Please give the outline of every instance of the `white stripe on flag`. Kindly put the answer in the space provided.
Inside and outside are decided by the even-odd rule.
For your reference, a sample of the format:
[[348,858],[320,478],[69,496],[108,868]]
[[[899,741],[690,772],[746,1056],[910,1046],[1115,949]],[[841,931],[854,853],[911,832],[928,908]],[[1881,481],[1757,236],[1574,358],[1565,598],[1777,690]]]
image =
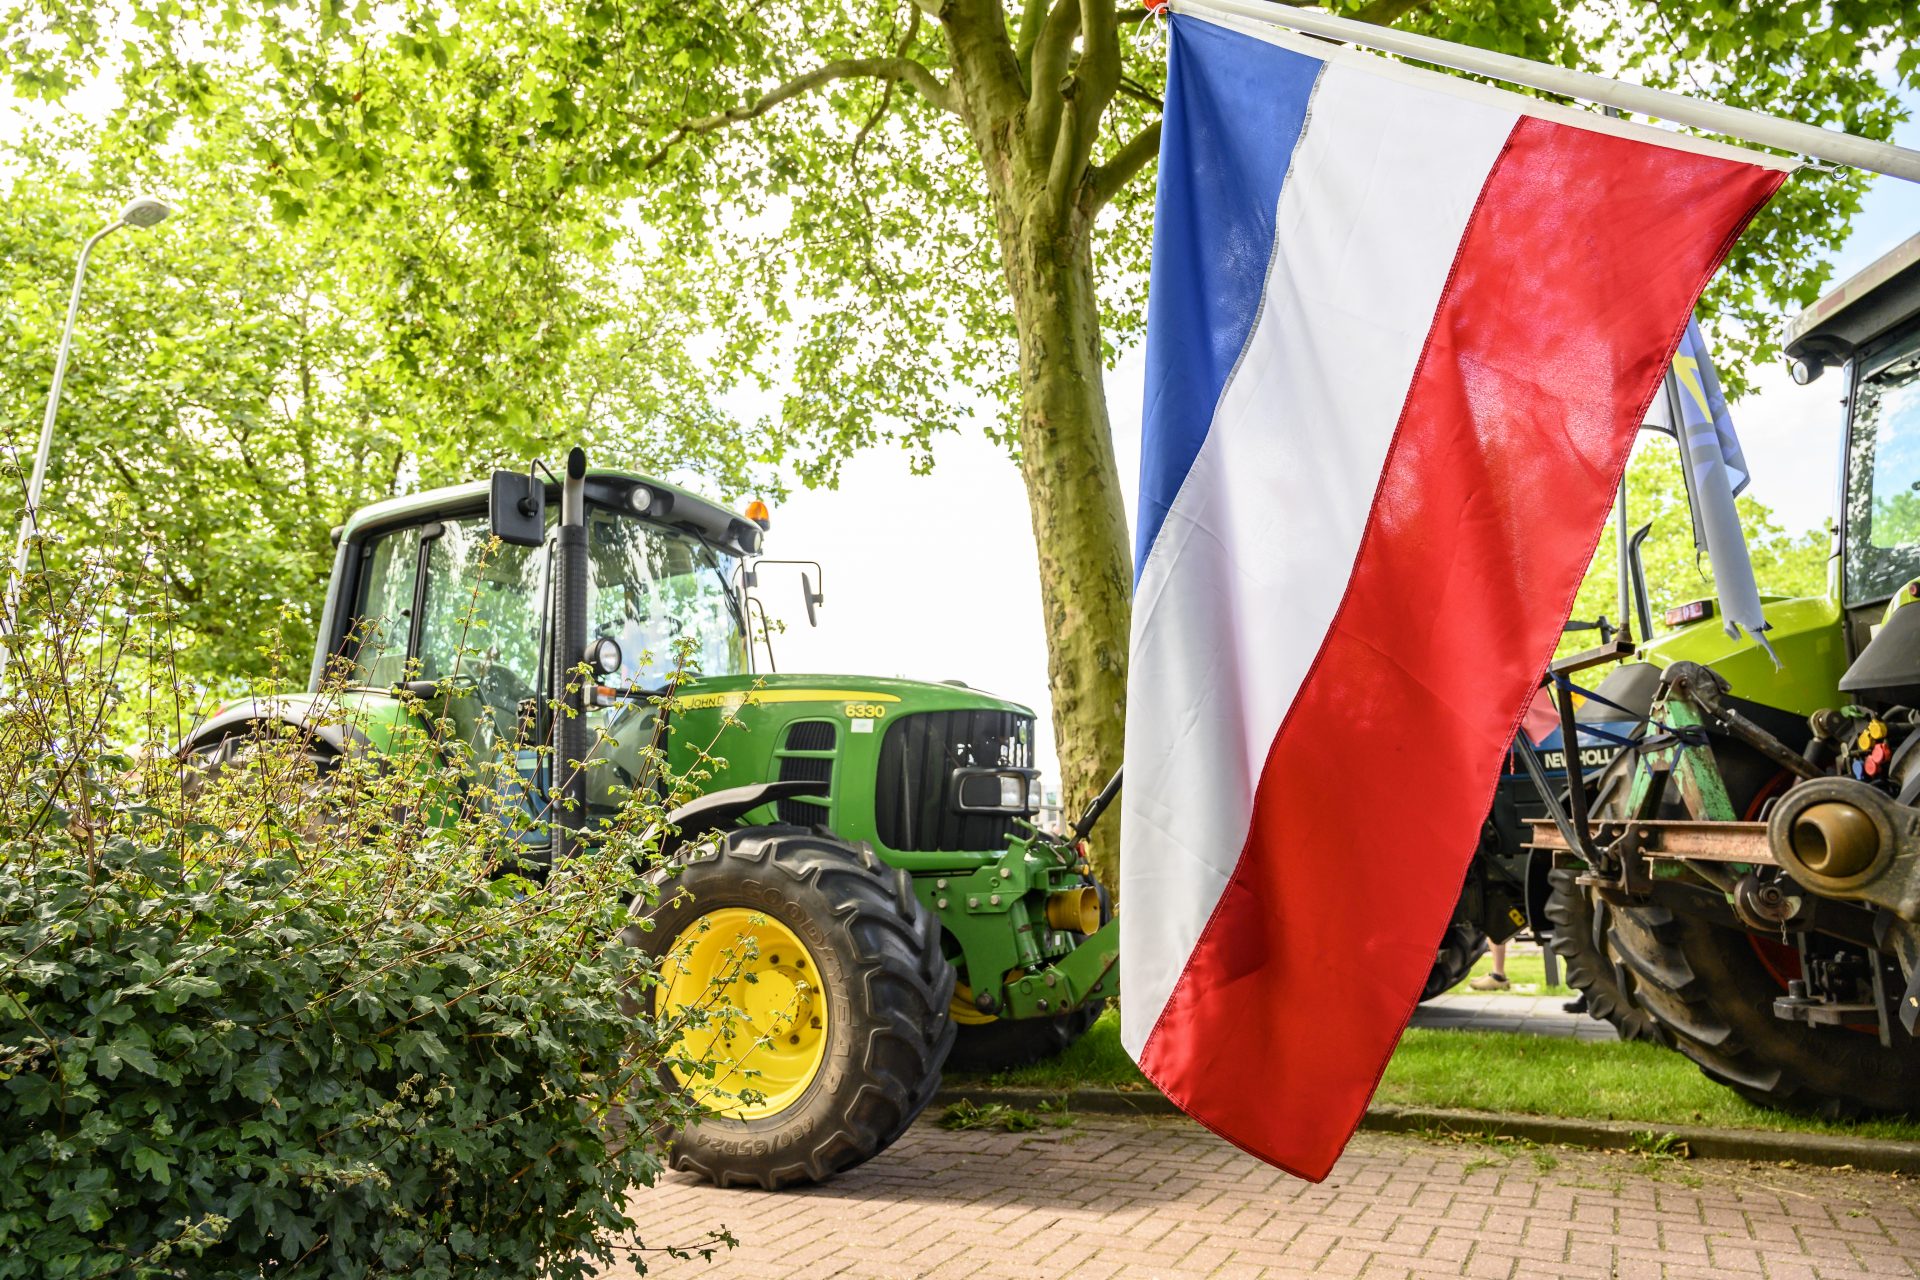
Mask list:
[[[1122,794],[1128,847],[1154,850],[1152,861],[1123,860],[1122,1028],[1125,1046],[1138,1058],[1243,849],[1261,767],[1342,599],[1393,434],[1459,243],[1485,180],[1518,117],[1512,110],[1460,97],[1437,111],[1433,94],[1333,63],[1323,73],[1278,204],[1277,237],[1259,318],[1191,469],[1150,552],[1136,592],[1127,723],[1127,786]],[[1367,857],[1358,845],[1336,856]]]

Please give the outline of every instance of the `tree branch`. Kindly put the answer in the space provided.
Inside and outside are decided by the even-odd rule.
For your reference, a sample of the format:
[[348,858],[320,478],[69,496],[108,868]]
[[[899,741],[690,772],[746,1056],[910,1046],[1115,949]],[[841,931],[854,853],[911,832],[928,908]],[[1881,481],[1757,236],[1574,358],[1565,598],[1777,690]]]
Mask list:
[[[979,145],[997,130],[1011,130],[1026,106],[1030,94],[1009,31],[1003,0],[934,0],[953,68],[949,81],[950,90],[963,107],[963,114]],[[1031,0],[1043,8],[1048,0]]]
[[1377,25],[1388,26],[1410,13],[1431,6],[1434,0],[1373,0],[1370,4],[1349,16],[1356,20]]
[[1089,164],[1104,114],[1117,90],[1122,74],[1116,7],[1113,0],[1080,0],[1083,56],[1074,75],[1072,125],[1069,135],[1071,149],[1067,165],[1068,186],[1056,192],[1063,209]]
[[1162,98],[1131,79],[1123,77],[1118,85],[1120,93],[1150,106],[1157,110],[1165,110]]
[[929,68],[909,57],[888,57],[845,59],[829,62],[766,92],[753,103],[679,124],[644,162],[645,167],[653,167],[663,160],[675,146],[690,137],[715,132],[760,117],[786,101],[838,81],[865,78],[907,83],[938,109],[953,112],[957,107],[949,90]]
[[1048,0],[1023,0],[1021,18],[1017,29],[1014,50],[1017,64],[1030,89],[1034,48],[1049,10]]
[[1158,154],[1161,134],[1161,121],[1155,120],[1129,140],[1104,164],[1095,167],[1089,176],[1089,188],[1094,212],[1105,206]]
[[1080,31],[1081,13],[1080,0],[1054,0],[1033,48],[1026,113],[1026,137],[1036,161],[1044,161],[1054,153],[1064,103],[1063,88],[1075,38]]

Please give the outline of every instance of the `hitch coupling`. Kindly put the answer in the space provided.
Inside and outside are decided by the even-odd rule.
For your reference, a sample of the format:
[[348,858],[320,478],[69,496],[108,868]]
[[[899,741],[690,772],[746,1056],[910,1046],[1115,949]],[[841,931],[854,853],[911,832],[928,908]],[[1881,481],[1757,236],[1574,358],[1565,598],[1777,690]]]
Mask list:
[[1920,918],[1920,809],[1900,805],[1873,787],[1851,779],[1829,777],[1805,781],[1787,791],[1774,808],[1768,823],[1769,845],[1777,861],[1798,883],[1819,894],[1881,905],[1909,922]]
[[[1894,951],[1909,985],[1898,1001],[1899,1018],[1909,1035],[1920,1037],[1920,861],[1920,809],[1899,804],[1876,789],[1856,780],[1830,777],[1804,782],[1789,789],[1776,805],[1768,821],[1769,844],[1776,861],[1800,886],[1831,897],[1861,901],[1883,909],[1875,924],[1876,940]],[[1796,996],[1776,1003],[1776,1013],[1795,1002]],[[1882,1021],[1882,1042],[1887,1044],[1888,1029]]]

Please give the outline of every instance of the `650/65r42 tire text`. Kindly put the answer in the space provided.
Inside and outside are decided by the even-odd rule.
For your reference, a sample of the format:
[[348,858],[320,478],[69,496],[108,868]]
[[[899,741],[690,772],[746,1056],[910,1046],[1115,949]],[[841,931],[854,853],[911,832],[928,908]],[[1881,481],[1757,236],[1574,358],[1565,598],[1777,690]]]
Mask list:
[[895,1141],[932,1098],[955,1031],[948,1015],[955,974],[941,953],[937,920],[915,898],[907,874],[881,863],[868,848],[798,828],[760,828],[729,833],[717,846],[692,851],[678,864],[649,913],[652,929],[629,928],[626,939],[662,959],[655,1015],[686,1018],[690,1009],[738,1011],[689,1019],[679,1050],[713,1069],[676,1081],[693,1092],[708,1114],[673,1136],[670,1163],[721,1186],[752,1185],[767,1189],[827,1179],[872,1157]]

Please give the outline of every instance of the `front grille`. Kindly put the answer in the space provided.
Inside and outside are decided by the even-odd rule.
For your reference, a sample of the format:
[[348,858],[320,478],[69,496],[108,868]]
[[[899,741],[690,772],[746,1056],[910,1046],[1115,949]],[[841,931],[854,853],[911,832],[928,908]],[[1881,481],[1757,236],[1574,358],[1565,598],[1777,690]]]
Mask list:
[[[835,724],[825,721],[803,721],[789,725],[781,752],[778,780],[819,783],[819,795],[830,796],[833,768],[833,757],[787,754],[794,752],[831,752],[835,749],[837,736]],[[810,827],[828,825],[831,812],[826,804],[803,799],[784,799],[777,802],[776,809],[781,822]]]
[[876,833],[881,843],[896,850],[938,852],[975,851],[999,848],[1015,830],[1016,815],[958,812],[952,792],[952,770],[963,767],[1032,768],[1032,717],[997,709],[917,713],[889,721],[882,745],[876,780]]
[[790,726],[786,736],[785,749],[789,751],[833,751],[836,744],[836,728],[834,722],[811,720],[796,722]]

